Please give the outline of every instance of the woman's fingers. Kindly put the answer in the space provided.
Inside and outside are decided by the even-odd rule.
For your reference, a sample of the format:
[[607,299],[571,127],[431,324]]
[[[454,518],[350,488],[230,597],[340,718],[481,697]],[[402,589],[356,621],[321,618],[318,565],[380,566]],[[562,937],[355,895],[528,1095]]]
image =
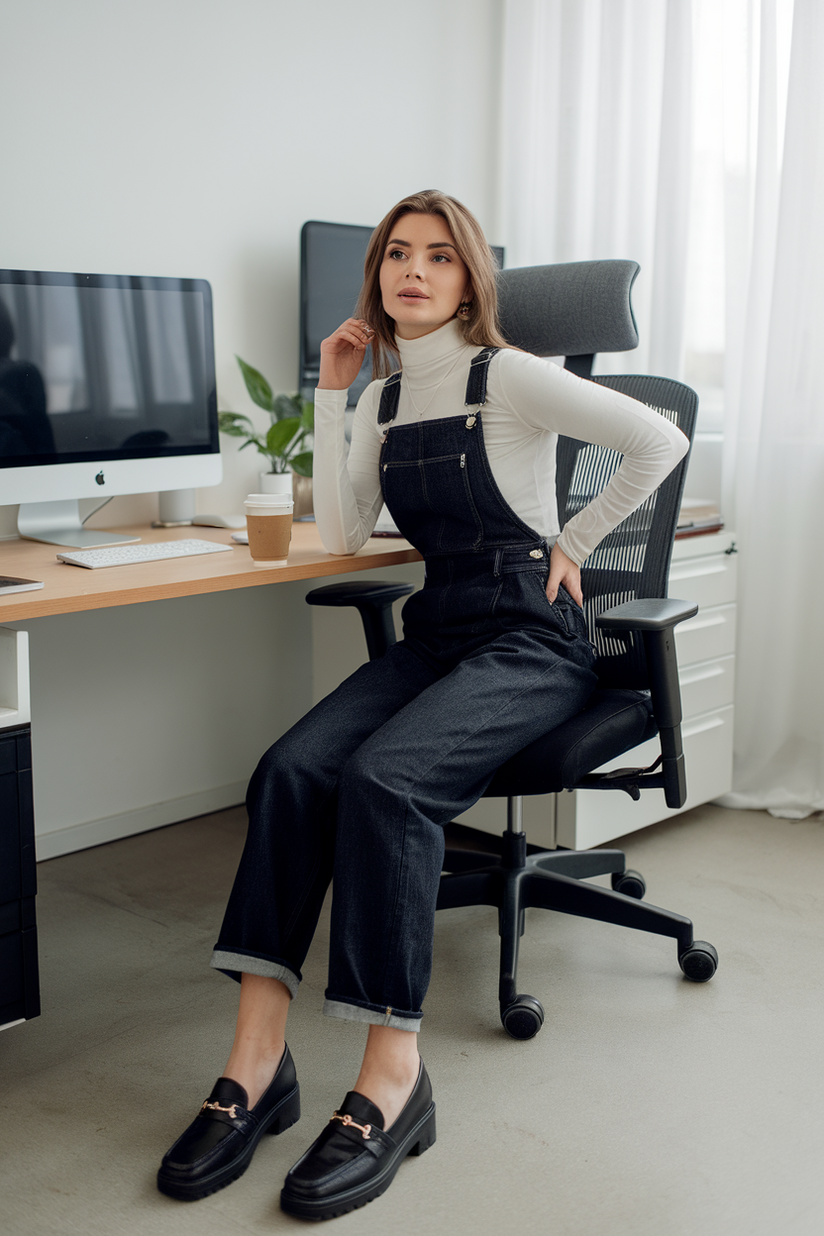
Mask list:
[[583,607],[583,596],[580,577],[580,567],[564,553],[556,543],[551,552],[549,577],[547,582],[546,591],[550,603],[554,603],[561,584],[577,604]]
[[366,348],[374,337],[374,331],[365,320],[349,318],[321,343],[321,360],[318,386],[322,389],[348,389],[355,380],[360,370]]
[[374,336],[374,331],[364,320],[354,319],[348,319],[330,336],[322,342],[320,349],[334,352],[341,351],[349,347],[364,351]]

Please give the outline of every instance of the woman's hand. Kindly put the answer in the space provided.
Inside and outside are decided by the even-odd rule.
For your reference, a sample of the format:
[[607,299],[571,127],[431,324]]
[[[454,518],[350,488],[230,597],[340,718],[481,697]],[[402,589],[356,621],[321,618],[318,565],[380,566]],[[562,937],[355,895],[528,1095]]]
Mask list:
[[563,585],[572,598],[579,606],[583,606],[583,596],[581,586],[580,567],[569,558],[556,543],[551,550],[549,579],[546,588],[546,592],[549,602],[553,604],[557,596],[559,585]]
[[362,365],[366,348],[374,336],[374,332],[365,320],[349,318],[336,331],[321,343],[321,359],[318,385],[320,389],[333,390],[341,390],[348,389],[356,379]]

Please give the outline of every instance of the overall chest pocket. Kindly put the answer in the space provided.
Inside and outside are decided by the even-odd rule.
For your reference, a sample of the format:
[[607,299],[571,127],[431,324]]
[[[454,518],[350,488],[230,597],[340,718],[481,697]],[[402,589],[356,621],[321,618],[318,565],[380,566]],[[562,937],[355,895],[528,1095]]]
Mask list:
[[381,484],[385,502],[398,527],[422,554],[453,554],[477,549],[483,544],[483,523],[472,492],[470,462],[466,454],[459,452],[412,460],[385,458],[381,464]]

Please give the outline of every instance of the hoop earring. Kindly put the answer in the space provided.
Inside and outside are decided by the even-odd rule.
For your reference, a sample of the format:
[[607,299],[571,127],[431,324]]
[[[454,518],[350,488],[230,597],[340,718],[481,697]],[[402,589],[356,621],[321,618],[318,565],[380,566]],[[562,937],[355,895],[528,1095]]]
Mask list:
[[457,316],[463,320],[468,320],[471,313],[471,302],[461,302],[457,311]]

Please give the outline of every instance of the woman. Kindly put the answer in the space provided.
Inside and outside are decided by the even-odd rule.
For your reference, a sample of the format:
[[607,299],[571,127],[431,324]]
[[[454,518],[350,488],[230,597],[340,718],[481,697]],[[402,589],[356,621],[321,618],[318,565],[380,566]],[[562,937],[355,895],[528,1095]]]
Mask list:
[[[480,227],[461,203],[432,190],[404,199],[384,218],[370,241],[357,314],[324,341],[316,400],[315,511],[323,542],[331,553],[354,554],[370,535],[384,500],[399,527],[426,558],[425,586],[404,607],[404,637],[380,660],[367,663],[266,752],[249,786],[249,834],[212,963],[242,983],[237,1032],[226,1069],[200,1114],[164,1159],[158,1180],[163,1191],[191,1200],[220,1188],[244,1171],[262,1131],[280,1132],[298,1118],[297,1081],[284,1036],[287,1014],[331,877],[334,889],[326,1013],[369,1024],[361,1074],[324,1131],[288,1175],[280,1198],[284,1210],[305,1218],[328,1218],[364,1204],[386,1190],[404,1156],[424,1151],[435,1140],[433,1093],[416,1045],[430,971],[435,907],[444,848],[443,825],[477,801],[499,763],[583,707],[596,682],[581,604],[580,564],[601,539],[656,488],[688,448],[686,438],[665,419],[633,400],[506,346],[496,323],[495,266]],[[558,432],[601,443],[623,453],[623,463],[605,490],[558,533],[553,471]],[[399,357],[402,377],[370,384],[359,402],[347,460],[343,426],[346,396],[371,341],[377,378]]]

